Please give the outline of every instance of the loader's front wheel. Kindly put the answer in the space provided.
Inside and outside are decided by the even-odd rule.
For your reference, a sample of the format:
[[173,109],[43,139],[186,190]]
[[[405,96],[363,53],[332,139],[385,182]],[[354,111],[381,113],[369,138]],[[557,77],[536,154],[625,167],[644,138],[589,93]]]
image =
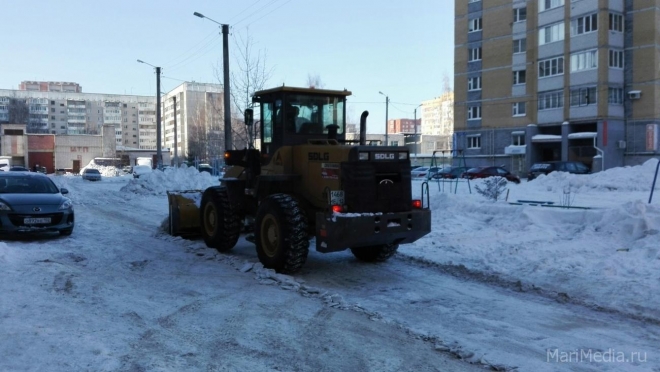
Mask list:
[[355,257],[359,260],[367,262],[384,262],[395,254],[398,248],[399,244],[384,244],[380,245],[370,246],[365,247],[351,248],[351,251]]
[[285,194],[274,194],[262,201],[258,209],[255,226],[255,240],[257,253],[260,261],[266,268],[270,268],[283,273],[293,273],[299,270],[304,264],[308,254],[309,242],[307,234],[307,220],[303,210],[294,198]]
[[203,194],[201,202],[200,215],[201,234],[207,246],[216,249],[221,252],[227,251],[233,248],[237,242],[240,234],[240,218],[233,212],[226,187],[222,186],[214,186],[206,189]]

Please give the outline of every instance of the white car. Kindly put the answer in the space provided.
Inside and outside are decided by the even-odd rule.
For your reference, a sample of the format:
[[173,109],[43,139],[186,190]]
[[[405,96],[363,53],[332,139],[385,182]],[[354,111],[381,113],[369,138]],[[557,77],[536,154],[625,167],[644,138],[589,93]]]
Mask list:
[[142,175],[151,173],[154,170],[148,165],[137,165],[133,167],[133,176],[134,178],[138,178]]
[[411,179],[414,180],[428,180],[430,179],[436,174],[442,170],[442,167],[439,167],[436,166],[432,167],[420,167],[416,168],[411,171]]

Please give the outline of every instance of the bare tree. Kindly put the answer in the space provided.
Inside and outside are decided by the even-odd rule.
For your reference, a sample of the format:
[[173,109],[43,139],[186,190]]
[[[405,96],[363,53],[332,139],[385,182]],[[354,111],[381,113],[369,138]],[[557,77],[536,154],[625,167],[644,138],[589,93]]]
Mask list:
[[313,75],[312,74],[308,74],[307,79],[307,86],[310,88],[316,88],[323,89],[325,85],[322,81],[319,74],[317,73]]
[[[268,67],[266,55],[268,55],[264,49],[255,50],[255,43],[249,33],[249,29],[245,29],[245,36],[237,31],[235,39],[234,68],[230,73],[231,77],[230,81],[231,87],[232,111],[232,130],[233,148],[240,148],[247,147],[250,137],[254,138],[254,135],[247,132],[248,128],[244,125],[243,114],[244,110],[252,106],[251,96],[257,91],[264,89],[265,85],[272,74],[274,68]],[[222,82],[223,70],[222,62],[219,62],[215,69],[215,74],[217,79]]]

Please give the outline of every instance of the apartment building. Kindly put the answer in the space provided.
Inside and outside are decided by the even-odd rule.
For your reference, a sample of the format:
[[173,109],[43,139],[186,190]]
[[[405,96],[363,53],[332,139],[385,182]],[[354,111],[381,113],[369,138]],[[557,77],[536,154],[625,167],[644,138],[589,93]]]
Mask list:
[[[209,159],[214,156],[222,155],[224,151],[224,111],[222,86],[217,84],[190,82],[185,82],[170,91],[162,97],[163,146],[170,149],[170,155],[174,156],[175,145],[178,157],[194,156],[204,159]],[[176,120],[174,115],[176,102]],[[176,145],[174,140],[175,134],[176,127]]]
[[389,119],[388,122],[388,132],[390,133],[421,134],[421,119]]
[[54,82],[32,81],[24,81],[19,84],[19,90],[37,91],[50,92],[71,92],[80,93],[82,92],[82,88],[79,84],[71,82]]
[[638,164],[659,154],[657,141],[660,106],[654,104],[660,92],[658,62],[657,20],[660,16],[660,0],[456,0],[455,5],[455,102],[454,107],[455,123],[454,148],[463,151],[470,165],[507,164],[512,171],[522,173],[534,162],[552,160],[577,160],[585,162],[595,171],[617,166]]

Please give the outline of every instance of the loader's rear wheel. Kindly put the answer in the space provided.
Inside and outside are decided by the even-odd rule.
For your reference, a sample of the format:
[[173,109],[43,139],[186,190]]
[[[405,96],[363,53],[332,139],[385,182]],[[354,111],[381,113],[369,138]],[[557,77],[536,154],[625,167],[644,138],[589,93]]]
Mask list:
[[382,244],[384,245],[366,246],[368,247],[351,248],[351,251],[355,257],[359,260],[367,262],[381,262],[385,261],[391,257],[395,254],[398,248],[399,244]]
[[257,253],[260,261],[266,268],[270,268],[283,273],[293,273],[299,270],[305,262],[308,254],[309,242],[307,234],[307,220],[303,210],[294,198],[285,194],[274,194],[262,201],[258,209],[255,226],[255,240]]
[[207,246],[216,249],[221,252],[227,251],[234,247],[240,235],[240,219],[234,212],[232,208],[227,190],[224,186],[214,186],[206,189],[203,194],[201,202],[200,215],[201,234]]

